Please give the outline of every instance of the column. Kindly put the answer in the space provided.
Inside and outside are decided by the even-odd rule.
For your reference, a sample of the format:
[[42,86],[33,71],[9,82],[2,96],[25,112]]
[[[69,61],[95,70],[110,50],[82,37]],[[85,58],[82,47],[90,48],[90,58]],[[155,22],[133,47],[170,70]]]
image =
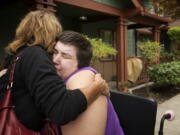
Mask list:
[[154,37],[154,41],[160,43],[160,31],[158,27],[154,27],[153,30]]
[[118,90],[123,92],[127,92],[127,83],[128,79],[127,72],[127,45],[128,47],[127,40],[127,22],[123,17],[119,17],[117,21],[117,48],[118,52],[117,57],[117,86]]
[[[154,27],[153,29],[154,41],[159,43],[160,45],[160,29],[158,27]],[[158,58],[156,62],[158,65],[160,62],[160,58]]]

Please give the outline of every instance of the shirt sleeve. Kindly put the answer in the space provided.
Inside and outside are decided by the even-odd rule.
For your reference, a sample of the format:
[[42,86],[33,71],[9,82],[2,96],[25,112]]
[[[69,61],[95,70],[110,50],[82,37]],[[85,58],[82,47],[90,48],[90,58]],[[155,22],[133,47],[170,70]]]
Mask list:
[[34,47],[29,47],[24,50],[21,58],[17,64],[17,69],[19,68],[21,76],[25,83],[25,87],[27,88],[34,100],[35,104],[47,117],[58,125],[62,125],[67,123],[70,121],[75,119],[79,114],[85,110],[87,106],[87,102],[85,97],[81,91],[79,89],[71,91],[72,90],[67,90],[65,85],[62,79],[57,75],[53,64],[50,58],[46,52],[42,48],[37,46],[32,46]]

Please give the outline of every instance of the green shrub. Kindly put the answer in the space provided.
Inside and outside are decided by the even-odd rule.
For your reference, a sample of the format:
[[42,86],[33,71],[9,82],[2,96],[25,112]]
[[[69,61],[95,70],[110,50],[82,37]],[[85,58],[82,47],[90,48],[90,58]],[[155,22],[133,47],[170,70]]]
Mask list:
[[180,62],[178,61],[172,61],[174,62],[165,63],[157,65],[151,66],[148,71],[150,80],[151,80],[157,84],[160,85],[176,85],[180,84]]
[[168,51],[161,50],[160,53],[160,61],[161,63],[168,62],[175,60],[175,54],[171,52],[166,52]]
[[160,47],[159,43],[150,41],[146,41],[144,42],[138,42],[138,46],[140,50],[143,57],[147,60],[151,62],[154,62],[159,58],[160,54]]
[[172,59],[176,60],[180,60],[180,26],[175,26],[177,27],[171,27],[168,31],[167,33],[169,37],[172,41],[171,46],[172,44],[171,48],[171,52],[174,54],[174,58]]
[[177,50],[172,50],[173,56],[174,54],[173,60],[175,61],[179,61],[180,59],[180,50],[179,50],[175,49]]
[[171,27],[168,31],[167,33],[170,39],[175,41],[176,43],[180,43],[180,26],[174,26],[176,27]]

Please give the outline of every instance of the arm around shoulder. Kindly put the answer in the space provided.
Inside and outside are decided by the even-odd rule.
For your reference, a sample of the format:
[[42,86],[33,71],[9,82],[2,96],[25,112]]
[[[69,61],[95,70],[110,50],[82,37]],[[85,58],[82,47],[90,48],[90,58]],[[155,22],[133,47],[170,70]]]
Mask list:
[[104,79],[99,75],[101,74],[97,74],[95,75],[92,71],[86,70],[79,72],[76,74],[72,76],[67,85],[71,86],[69,88],[69,89],[80,88],[81,91],[86,97],[88,104],[91,104],[96,98],[102,94],[102,92],[107,91],[106,93],[108,93],[107,87],[108,88],[106,83]]
[[[91,103],[88,107],[86,111],[81,114],[77,119],[66,125],[62,127],[62,132],[67,135],[72,135],[75,133],[79,135],[104,135],[107,117],[107,101],[105,96],[98,96],[96,100]],[[69,89],[79,88],[87,86],[93,82],[94,80],[94,73],[93,73],[90,71],[82,71],[77,74],[73,76],[67,85]]]
[[54,122],[59,125],[65,124],[70,121],[76,118],[79,114],[85,110],[87,106],[87,102],[85,97],[80,90],[71,91],[67,91],[66,87],[62,79],[57,75],[53,64],[50,58],[46,52],[40,47],[33,46],[28,48],[23,53],[22,59],[17,63],[17,69],[21,75],[24,80],[22,81],[26,83],[27,88],[26,88],[34,99],[35,104],[40,111],[42,112]]

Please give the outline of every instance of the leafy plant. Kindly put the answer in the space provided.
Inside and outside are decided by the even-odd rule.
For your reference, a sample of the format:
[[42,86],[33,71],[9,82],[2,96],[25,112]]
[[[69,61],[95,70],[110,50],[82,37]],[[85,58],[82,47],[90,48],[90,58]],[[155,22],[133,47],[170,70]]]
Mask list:
[[171,27],[168,31],[167,33],[170,39],[175,41],[176,43],[180,43],[180,26],[174,26],[176,27]]
[[180,60],[180,50],[174,50],[172,51],[173,55],[173,60],[176,61]]
[[160,47],[159,43],[150,41],[145,41],[143,42],[138,42],[138,46],[141,52],[141,53],[145,59],[151,62],[154,62],[159,58],[160,54]]
[[177,27],[171,27],[168,31],[167,33],[169,37],[173,42],[172,43],[171,51],[174,55],[174,58],[172,59],[176,60],[180,60],[180,26],[175,26]]
[[149,67],[148,73],[149,73],[150,80],[151,80],[157,84],[160,85],[176,85],[180,84],[180,62],[178,61],[172,61],[174,62],[170,62],[156,65]]
[[161,63],[164,62],[169,62],[175,60],[175,54],[174,53],[165,51],[161,49],[160,54],[160,59]]
[[91,38],[86,35],[82,35],[92,44],[93,48],[93,59],[97,59],[107,57],[109,55],[116,55],[117,51],[117,50],[112,47],[108,44],[102,41],[102,39],[98,38]]

